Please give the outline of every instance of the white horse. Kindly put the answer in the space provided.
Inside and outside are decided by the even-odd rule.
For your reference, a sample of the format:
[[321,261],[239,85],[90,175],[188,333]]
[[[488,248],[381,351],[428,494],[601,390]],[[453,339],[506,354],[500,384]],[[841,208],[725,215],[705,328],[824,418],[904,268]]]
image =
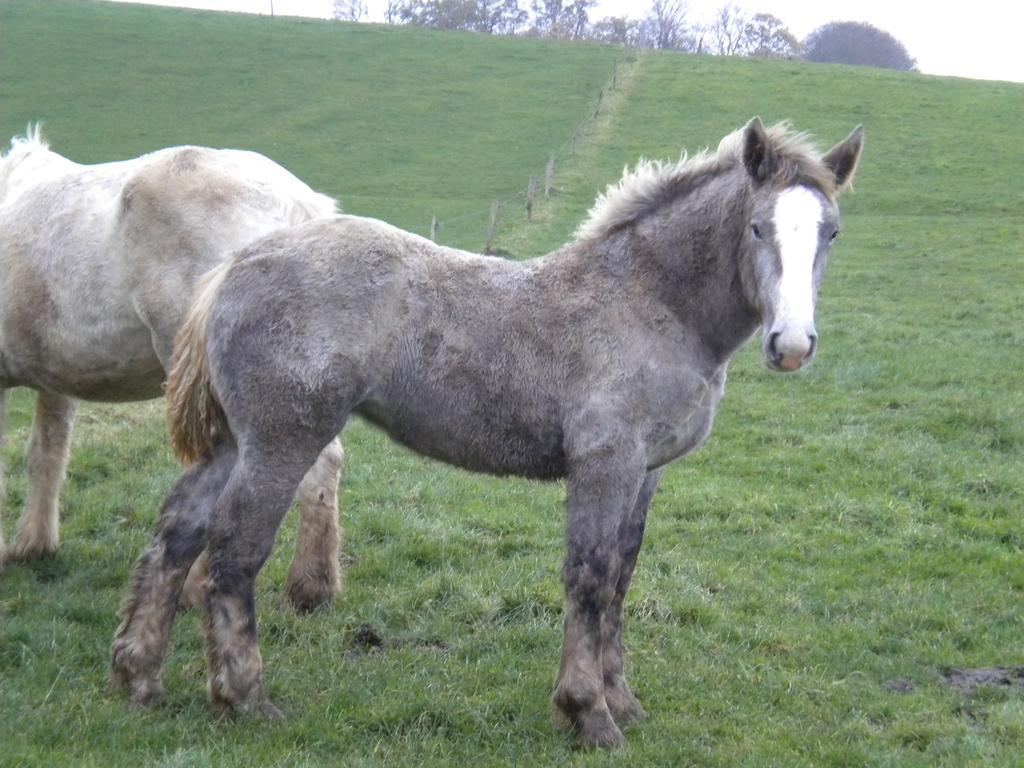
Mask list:
[[[50,150],[32,125],[25,136],[13,139],[9,153],[0,156],[0,442],[4,433],[5,389],[24,386],[39,392],[27,453],[28,493],[15,538],[5,550],[0,530],[0,566],[55,551],[60,543],[58,499],[68,463],[71,435],[78,401],[136,401],[160,396],[176,333],[184,318],[198,278],[232,252],[276,229],[336,213],[336,201],[313,190],[279,165],[254,152],[188,147],[168,148],[127,161],[80,166]],[[337,496],[343,454],[337,440],[325,449],[296,494],[302,510],[297,552],[288,577],[288,595],[297,606],[307,608],[330,601],[339,590]],[[199,585],[201,566],[194,574],[192,600]],[[3,474],[0,466],[0,510],[3,503]]]

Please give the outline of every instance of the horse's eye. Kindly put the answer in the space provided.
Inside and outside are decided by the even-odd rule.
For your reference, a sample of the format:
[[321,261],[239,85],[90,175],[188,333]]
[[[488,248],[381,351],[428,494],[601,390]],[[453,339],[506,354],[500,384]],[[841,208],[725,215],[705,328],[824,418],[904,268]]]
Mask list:
[[839,235],[839,231],[838,229],[834,231],[833,232],[830,237],[830,242],[835,242],[837,239]]
[[753,237],[757,240],[762,240],[762,233],[760,227],[756,224],[751,224],[751,230]]

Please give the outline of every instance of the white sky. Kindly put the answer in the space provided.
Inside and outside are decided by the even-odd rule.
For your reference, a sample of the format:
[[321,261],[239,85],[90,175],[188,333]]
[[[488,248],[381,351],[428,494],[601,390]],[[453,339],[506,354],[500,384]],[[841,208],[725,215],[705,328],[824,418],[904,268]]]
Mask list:
[[[1021,50],[1021,36],[1024,32],[1024,5],[1015,0],[979,0],[958,4],[936,0],[928,2],[906,2],[899,0],[737,0],[733,3],[748,13],[769,13],[781,19],[798,38],[802,39],[815,28],[831,21],[865,21],[891,34],[904,45],[922,73],[1024,82],[1024,54]],[[330,17],[334,0],[128,0],[140,2],[267,14],[273,4],[275,14]],[[650,3],[645,0],[600,0],[591,14],[592,21],[608,15],[642,17]],[[727,0],[689,0],[689,22],[694,23],[706,22]],[[365,0],[370,9],[369,20],[381,20],[386,0]]]

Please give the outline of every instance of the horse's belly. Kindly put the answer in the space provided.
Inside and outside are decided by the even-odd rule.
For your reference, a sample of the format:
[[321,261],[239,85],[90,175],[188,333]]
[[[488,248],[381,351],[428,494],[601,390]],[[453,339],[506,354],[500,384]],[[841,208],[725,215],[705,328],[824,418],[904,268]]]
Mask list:
[[62,343],[47,333],[25,336],[21,345],[0,351],[0,387],[22,386],[68,395],[79,399],[103,402],[137,401],[161,396],[165,376],[163,368],[153,349],[147,333],[136,337],[132,334],[115,339],[106,339],[92,343]]
[[106,367],[75,370],[41,370],[37,368],[24,375],[0,372],[0,387],[26,386],[37,390],[57,393],[84,400],[100,402],[130,402],[161,397],[164,371],[154,356],[151,361],[131,362]]
[[164,371],[155,357],[151,359],[156,365],[150,365],[149,361],[129,362],[130,370],[126,370],[119,367],[104,371],[89,371],[71,381],[65,380],[63,392],[79,399],[100,402],[129,402],[150,399],[162,396],[163,391]]
[[512,421],[466,418],[466,414],[447,414],[443,406],[423,409],[412,407],[384,408],[372,403],[365,403],[359,410],[360,415],[382,429],[398,442],[425,456],[471,471],[501,476],[515,476],[546,480],[565,477],[566,465],[561,430],[554,424],[549,428]]

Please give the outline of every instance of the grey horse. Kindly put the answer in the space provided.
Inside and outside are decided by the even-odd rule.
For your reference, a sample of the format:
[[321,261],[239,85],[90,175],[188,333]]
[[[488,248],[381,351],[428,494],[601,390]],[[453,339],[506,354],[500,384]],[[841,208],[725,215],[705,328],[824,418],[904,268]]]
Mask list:
[[[0,158],[0,442],[3,438],[6,389],[27,386],[39,393],[27,454],[28,492],[14,541],[5,549],[0,531],[0,566],[54,552],[59,544],[59,496],[69,457],[74,419],[80,399],[107,402],[132,401],[160,397],[176,333],[184,320],[198,278],[247,243],[276,229],[337,213],[336,201],[314,191],[282,167],[256,152],[187,146],[166,148],[133,159],[93,165],[77,164],[50,149],[35,125]],[[288,581],[288,595],[298,607],[309,608],[331,601],[339,589],[337,493],[342,457],[340,443],[331,442],[298,493],[302,513],[299,541]],[[204,569],[200,560],[188,591],[193,600]],[[3,505],[3,474],[0,466],[0,509]]]
[[839,220],[836,199],[854,175],[864,141],[862,128],[823,155],[783,124],[766,130],[758,119],[723,139],[717,151],[669,165],[643,161],[600,197],[572,243],[545,257],[517,264],[448,249],[375,220],[342,216],[281,231],[248,247],[206,279],[178,340],[168,394],[172,437],[177,454],[190,465],[164,504],[156,537],[140,561],[113,648],[113,675],[139,706],[160,700],[160,670],[173,619],[175,595],[194,556],[209,547],[206,635],[210,696],[216,708],[280,715],[264,693],[252,586],[297,483],[354,412],[421,454],[478,472],[568,481],[564,648],[553,703],[584,746],[619,746],[622,726],[645,714],[623,676],[622,609],[641,544],[647,512],[664,466],[699,446],[710,430],[730,359],[760,326],[766,365],[781,372],[799,369],[815,353],[814,305]]

